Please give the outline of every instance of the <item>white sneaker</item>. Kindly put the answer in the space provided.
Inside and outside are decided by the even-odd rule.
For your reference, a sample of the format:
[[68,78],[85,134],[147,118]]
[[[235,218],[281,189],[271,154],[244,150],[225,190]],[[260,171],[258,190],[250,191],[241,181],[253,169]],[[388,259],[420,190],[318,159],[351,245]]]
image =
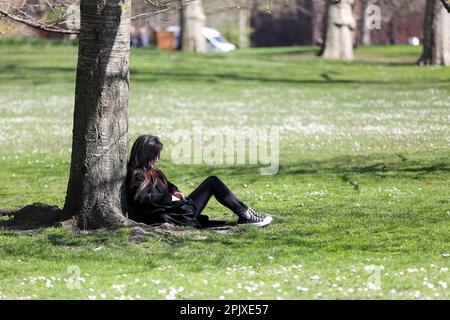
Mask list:
[[262,227],[267,225],[271,223],[272,221],[272,217],[270,216],[264,216],[266,215],[256,213],[253,209],[249,208],[239,217],[238,222],[238,224],[246,225],[250,225],[258,227]]

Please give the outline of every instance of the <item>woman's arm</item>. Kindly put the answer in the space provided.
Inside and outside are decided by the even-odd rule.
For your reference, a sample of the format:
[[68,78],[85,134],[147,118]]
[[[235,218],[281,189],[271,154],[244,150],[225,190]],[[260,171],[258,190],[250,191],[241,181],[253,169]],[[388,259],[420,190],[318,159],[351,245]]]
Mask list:
[[141,172],[136,172],[133,180],[132,187],[133,200],[138,206],[145,207],[150,207],[171,206],[172,202],[172,197],[171,193],[167,192],[157,192],[151,183],[146,188],[136,195],[141,185],[145,180],[145,174]]
[[136,197],[135,201],[139,206],[144,207],[152,207],[171,206],[172,202],[172,196],[171,194],[167,192],[159,193],[153,192],[155,193],[148,192],[150,193],[143,191]]
[[182,200],[186,200],[186,198],[182,192],[180,191],[179,191],[178,187],[170,182],[168,182],[168,189],[170,193],[178,199]]
[[176,191],[179,191],[178,187],[170,182],[169,180],[168,183],[168,189],[171,194],[172,194]]

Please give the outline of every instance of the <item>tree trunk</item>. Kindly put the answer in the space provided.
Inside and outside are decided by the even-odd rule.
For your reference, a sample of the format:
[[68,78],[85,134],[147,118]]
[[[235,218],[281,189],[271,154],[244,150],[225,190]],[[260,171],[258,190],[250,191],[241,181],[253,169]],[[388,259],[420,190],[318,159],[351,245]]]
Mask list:
[[325,32],[326,26],[324,22],[326,21],[325,17],[326,13],[326,9],[323,3],[316,1],[307,2],[308,8],[311,13],[311,21],[312,45],[319,45],[323,47],[325,36]]
[[239,8],[238,26],[239,34],[239,48],[248,48],[250,45],[250,26],[251,10],[248,6],[243,6]]
[[203,53],[207,51],[206,40],[202,34],[202,30],[205,24],[206,17],[204,13],[202,4],[202,0],[195,0],[183,4],[182,12],[183,16],[182,21],[183,22],[182,27],[181,35],[182,47],[182,51],[189,52],[198,52]]
[[354,31],[356,26],[356,22],[353,16],[353,6],[354,0],[343,0],[339,1],[333,0],[328,0],[330,1],[328,9],[327,22],[327,30],[325,44],[325,49],[323,55],[326,58],[336,59],[353,60],[353,49]]
[[364,45],[370,45],[371,43],[371,30],[370,30],[368,22],[369,18],[369,13],[370,13],[368,9],[370,0],[362,0],[361,7],[361,23],[360,27],[361,37],[361,43]]
[[90,229],[120,225],[125,223],[126,202],[125,183],[127,156],[128,106],[130,28],[130,0],[81,0],[80,6],[81,20],[76,84],[71,166],[64,211],[77,217],[79,228]]
[[322,39],[321,37],[322,42],[320,44],[320,49],[318,53],[318,56],[323,56],[324,54],[326,43],[328,28],[328,20],[330,4],[331,2],[328,0],[325,3],[324,13],[322,17]]
[[426,13],[424,25],[424,39],[422,56],[419,61],[420,63],[428,65],[450,65],[450,15],[442,4],[440,0],[427,0]]
[[184,15],[183,0],[179,0],[179,8],[180,6],[179,13],[179,21],[180,29],[176,46],[176,50],[181,51],[183,46],[182,43],[183,36],[184,20]]

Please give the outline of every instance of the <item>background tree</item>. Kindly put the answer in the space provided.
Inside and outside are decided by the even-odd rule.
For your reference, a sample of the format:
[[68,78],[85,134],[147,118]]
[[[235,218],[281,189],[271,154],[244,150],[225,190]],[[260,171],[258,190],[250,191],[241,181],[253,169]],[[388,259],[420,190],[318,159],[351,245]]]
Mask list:
[[245,48],[250,47],[251,43],[250,37],[253,31],[251,27],[251,22],[252,14],[258,9],[256,0],[233,0],[224,0],[220,1],[207,1],[203,3],[203,5],[207,18],[207,22],[208,26],[218,29],[226,39],[235,44],[240,48]]
[[360,29],[359,27],[360,33],[361,43],[364,45],[370,45],[371,43],[371,35],[368,23],[370,13],[368,9],[369,9],[369,5],[371,4],[371,0],[362,0],[360,1],[361,5],[361,16]]
[[[425,9],[425,0],[373,0],[372,3],[380,7],[381,11],[381,17],[383,28],[387,29],[387,34],[390,44],[394,44],[398,43],[398,25],[402,22],[399,20],[403,17],[404,18],[412,19],[415,17],[420,17],[424,13]],[[422,23],[423,20],[419,19],[411,22]],[[372,39],[372,34],[377,30],[369,30]],[[420,36],[419,33],[415,35]]]
[[424,36],[423,51],[419,62],[428,65],[450,65],[450,14],[440,0],[427,0],[426,7],[426,12],[424,24]]
[[353,53],[354,31],[356,27],[356,22],[353,16],[353,8],[354,0],[328,0],[327,17],[327,27],[323,57],[327,58],[336,59],[353,60]]
[[205,25],[206,16],[203,10],[202,0],[195,0],[191,1],[182,3],[182,16],[181,21],[182,23],[180,32],[181,42],[181,47],[182,51],[189,52],[200,52],[202,53],[207,51],[207,45],[206,40],[202,34],[202,30]]
[[239,48],[246,48],[250,47],[250,34],[249,30],[251,30],[251,11],[254,6],[254,1],[250,0],[239,5],[238,26],[238,34],[239,32],[238,44]]

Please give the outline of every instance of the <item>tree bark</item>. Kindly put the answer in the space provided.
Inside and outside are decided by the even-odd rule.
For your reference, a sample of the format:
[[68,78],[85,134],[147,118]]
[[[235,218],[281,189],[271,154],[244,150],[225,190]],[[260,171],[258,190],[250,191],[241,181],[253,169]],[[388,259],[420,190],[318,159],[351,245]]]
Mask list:
[[312,45],[319,45],[323,47],[325,36],[325,31],[326,27],[325,23],[326,19],[326,8],[323,3],[316,1],[307,2],[308,7],[306,8],[310,9],[311,15],[311,19]]
[[326,43],[328,28],[328,22],[329,10],[330,4],[331,2],[327,0],[325,3],[324,13],[322,17],[322,39],[321,37],[322,43],[320,43],[320,49],[317,55],[319,56],[323,56],[325,51]]
[[368,9],[370,0],[362,0],[361,7],[361,23],[360,27],[361,37],[361,43],[364,45],[370,45],[371,43],[371,31],[368,24],[369,14]]
[[180,9],[179,10],[179,19],[180,31],[178,36],[178,40],[176,46],[176,50],[181,51],[183,48],[183,43],[182,38],[183,40],[184,19],[184,15],[183,0],[179,0]]
[[195,0],[183,4],[182,13],[183,14],[182,21],[183,22],[180,35],[182,40],[182,51],[187,52],[198,52],[203,53],[207,51],[207,47],[206,40],[202,34],[202,30],[205,24],[206,17],[204,13],[202,4],[202,0]]
[[327,28],[325,44],[325,48],[323,53],[323,57],[333,59],[353,60],[353,49],[354,31],[356,26],[356,22],[353,15],[353,6],[354,0],[343,0],[339,1],[333,0],[329,0],[327,19]]
[[70,173],[64,211],[77,217],[79,228],[92,229],[120,225],[126,223],[126,199],[125,180],[128,148],[127,143],[128,115],[129,63],[130,33],[130,0],[81,0],[80,6],[81,22],[75,96],[75,106],[73,120],[73,135]]
[[250,24],[251,12],[251,8],[246,6],[243,6],[239,8],[238,26],[239,34],[239,48],[248,48],[250,45]]
[[424,26],[424,39],[422,56],[419,60],[420,63],[427,65],[450,65],[450,15],[442,4],[440,0],[427,0],[426,11]]

